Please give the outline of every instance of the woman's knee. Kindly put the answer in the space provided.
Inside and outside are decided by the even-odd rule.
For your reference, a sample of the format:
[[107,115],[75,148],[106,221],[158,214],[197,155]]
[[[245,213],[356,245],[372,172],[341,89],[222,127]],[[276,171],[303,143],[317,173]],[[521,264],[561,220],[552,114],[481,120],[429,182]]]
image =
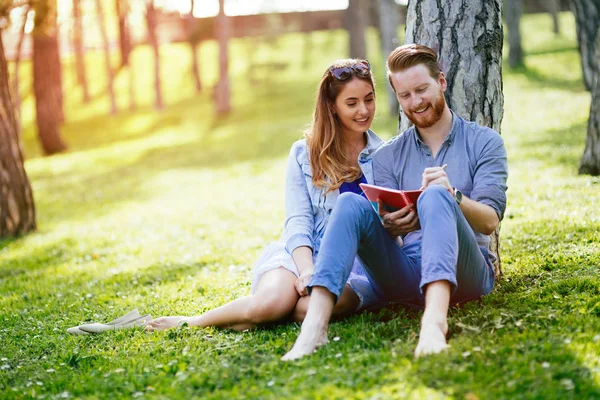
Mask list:
[[310,296],[305,296],[301,298],[297,301],[296,305],[293,310],[292,315],[292,320],[295,322],[303,322],[304,319],[308,310],[308,305],[310,300]]
[[254,295],[248,307],[246,319],[253,324],[258,324],[276,321],[282,319],[293,311],[295,303],[295,299],[291,298],[287,299],[283,296],[276,295],[258,296]]
[[336,202],[335,210],[339,213],[348,213],[359,214],[367,210],[371,210],[372,206],[368,200],[362,196],[355,193],[349,192],[343,192],[339,197]]

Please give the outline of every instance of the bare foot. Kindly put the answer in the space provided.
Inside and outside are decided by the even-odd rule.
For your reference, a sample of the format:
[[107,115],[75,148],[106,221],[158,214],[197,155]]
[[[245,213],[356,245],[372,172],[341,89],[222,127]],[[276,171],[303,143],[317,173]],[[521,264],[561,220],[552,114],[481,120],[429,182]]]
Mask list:
[[303,326],[299,335],[294,344],[293,348],[281,358],[284,361],[292,361],[313,353],[318,347],[328,343],[326,327],[323,327],[315,329],[307,328]]
[[419,337],[419,341],[414,353],[415,358],[418,358],[422,356],[440,353],[449,347],[446,341],[446,336],[448,328],[446,322],[434,322],[422,321]]
[[145,330],[150,332],[157,331],[161,331],[173,328],[179,326],[188,319],[188,317],[180,316],[168,316],[166,317],[160,317],[148,322],[146,326]]

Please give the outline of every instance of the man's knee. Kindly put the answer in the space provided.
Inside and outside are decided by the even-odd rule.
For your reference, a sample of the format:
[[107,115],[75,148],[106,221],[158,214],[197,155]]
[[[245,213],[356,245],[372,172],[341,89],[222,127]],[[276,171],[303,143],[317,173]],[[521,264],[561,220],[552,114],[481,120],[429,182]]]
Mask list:
[[427,207],[431,205],[435,205],[445,201],[453,201],[453,197],[450,193],[446,187],[439,185],[433,185],[428,187],[427,187],[419,197],[417,203],[418,209],[422,207]]

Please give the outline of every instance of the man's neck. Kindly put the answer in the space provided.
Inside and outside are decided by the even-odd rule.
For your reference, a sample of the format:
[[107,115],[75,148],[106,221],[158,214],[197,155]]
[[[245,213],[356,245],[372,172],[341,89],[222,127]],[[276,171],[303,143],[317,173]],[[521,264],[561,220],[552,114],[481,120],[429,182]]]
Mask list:
[[422,140],[432,151],[435,155],[450,132],[452,128],[452,113],[448,107],[446,106],[439,121],[431,127],[425,128],[418,128],[418,132]]

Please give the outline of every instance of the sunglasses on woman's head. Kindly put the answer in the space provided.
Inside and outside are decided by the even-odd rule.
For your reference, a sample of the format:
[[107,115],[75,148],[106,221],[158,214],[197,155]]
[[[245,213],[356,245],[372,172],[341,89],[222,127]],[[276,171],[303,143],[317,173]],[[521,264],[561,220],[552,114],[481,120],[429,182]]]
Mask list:
[[338,80],[343,81],[349,79],[353,75],[353,71],[357,76],[365,77],[369,75],[371,67],[367,60],[363,60],[355,64],[347,66],[341,67],[331,67],[329,70],[332,76]]

